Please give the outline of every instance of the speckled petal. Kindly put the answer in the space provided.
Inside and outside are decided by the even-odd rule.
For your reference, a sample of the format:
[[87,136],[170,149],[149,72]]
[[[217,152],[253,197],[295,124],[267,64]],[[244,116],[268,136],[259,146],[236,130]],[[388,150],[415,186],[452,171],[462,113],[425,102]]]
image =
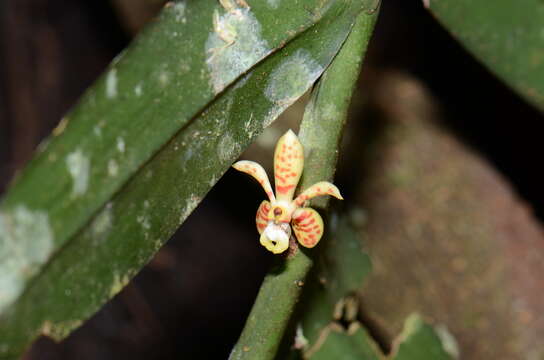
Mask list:
[[256,221],[257,229],[260,235],[263,232],[267,225],[269,220],[268,214],[271,208],[271,205],[269,201],[263,200],[259,207],[257,211],[256,217]]
[[295,235],[299,243],[304,247],[311,248],[317,244],[323,235],[324,227],[323,221],[318,212],[311,208],[300,208],[294,211],[292,224]]
[[343,198],[340,193],[338,188],[333,184],[329,182],[323,181],[315,184],[311,186],[300,194],[294,201],[295,205],[298,207],[303,205],[305,201],[318,196],[326,195],[330,195],[338,199],[343,200]]
[[256,179],[261,185],[265,191],[269,199],[273,202],[275,201],[275,197],[273,192],[266,172],[261,165],[257,163],[252,161],[243,160],[239,161],[232,165],[232,167],[239,171],[246,173],[250,175]]
[[290,130],[280,138],[276,146],[274,157],[274,163],[275,185],[277,199],[289,202],[293,199],[294,192],[302,173],[304,162],[304,157],[302,145],[293,131]]

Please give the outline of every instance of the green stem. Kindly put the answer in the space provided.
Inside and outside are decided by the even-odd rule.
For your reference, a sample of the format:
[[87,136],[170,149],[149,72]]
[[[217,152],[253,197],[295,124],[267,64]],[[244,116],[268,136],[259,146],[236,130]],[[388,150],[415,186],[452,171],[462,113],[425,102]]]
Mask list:
[[[353,29],[342,48],[313,91],[302,121],[299,136],[305,150],[305,171],[299,185],[303,189],[318,181],[332,180],[335,170],[339,145],[351,98],[360,70],[363,57],[378,13],[368,14],[363,12],[358,17]],[[294,256],[286,258],[280,267],[276,267],[270,271],[264,280],[242,333],[230,356],[231,360],[257,359],[265,360],[274,358],[292,313],[302,291],[305,279],[314,262],[308,255],[311,251],[299,251]],[[321,198],[311,202],[314,208],[326,210],[328,198]]]

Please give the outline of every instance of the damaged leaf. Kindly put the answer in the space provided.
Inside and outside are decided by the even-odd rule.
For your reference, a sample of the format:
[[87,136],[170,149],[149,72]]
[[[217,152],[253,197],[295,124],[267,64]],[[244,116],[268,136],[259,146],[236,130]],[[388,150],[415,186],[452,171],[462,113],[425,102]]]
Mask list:
[[[158,20],[140,35],[66,117],[5,196],[0,207],[0,247],[0,256],[7,259],[19,253],[24,262],[14,261],[10,272],[0,271],[0,358],[16,358],[36,335],[44,334],[56,339],[65,337],[125,286],[186,218],[238,156],[256,136],[315,82],[340,48],[364,2],[314,1],[294,1],[276,10],[262,1],[249,8],[244,1],[224,1],[169,2]],[[36,257],[26,250],[38,231],[45,250]],[[241,57],[245,60],[234,70],[229,64]],[[287,18],[285,22],[277,24],[277,17]],[[312,32],[303,31],[312,25]],[[288,81],[278,83],[277,77]]]

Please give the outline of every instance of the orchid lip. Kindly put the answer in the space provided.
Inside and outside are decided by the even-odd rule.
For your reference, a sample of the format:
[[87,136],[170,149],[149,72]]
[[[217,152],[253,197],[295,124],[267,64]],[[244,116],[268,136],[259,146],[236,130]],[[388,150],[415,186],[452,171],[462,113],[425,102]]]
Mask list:
[[267,226],[261,235],[260,239],[260,243],[268,250],[276,254],[284,252],[289,246],[289,240],[291,233],[291,226],[287,223],[281,223],[277,224],[273,221],[269,221]]

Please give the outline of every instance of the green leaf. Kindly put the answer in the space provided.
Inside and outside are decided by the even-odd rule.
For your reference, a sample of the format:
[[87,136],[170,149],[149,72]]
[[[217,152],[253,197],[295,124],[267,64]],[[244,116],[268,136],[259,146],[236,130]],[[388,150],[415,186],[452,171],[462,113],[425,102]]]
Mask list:
[[[61,340],[120,290],[151,257],[185,219],[241,152],[276,117],[308,89],[330,63],[347,36],[364,2],[326,2],[320,7],[321,1],[291,1],[276,10],[263,2],[252,4],[251,10],[238,8],[230,15],[210,0],[170,4],[155,25],[146,30],[86,95],[56,131],[63,134],[53,138],[30,164],[3,200],[0,215],[0,288],[4,291],[0,296],[0,358],[17,357],[33,338],[42,333]],[[213,71],[206,59],[205,45],[218,43],[211,26],[214,12],[229,19],[224,25],[228,30],[242,33],[240,43],[221,50],[246,64],[235,75],[221,74],[223,81],[237,81],[219,94],[214,93]],[[238,77],[261,59],[243,57],[255,51],[263,38],[272,50],[291,40],[284,48],[271,54],[271,49],[261,56],[269,56],[244,76]],[[218,68],[230,66],[214,59]],[[276,18],[286,18],[285,23],[277,23]],[[316,21],[310,31],[303,31]]]
[[[302,344],[307,343],[301,356],[306,359],[366,359],[370,360],[391,358],[409,360],[409,356],[418,355],[420,360],[450,359],[434,329],[420,320],[418,316],[411,316],[407,320],[405,329],[397,341],[395,354],[389,357],[385,356],[359,322],[361,318],[356,313],[359,308],[354,295],[371,272],[371,263],[367,254],[363,252],[359,225],[361,214],[359,209],[352,209],[349,215],[332,215],[328,224],[330,230],[319,249],[315,274],[308,280],[309,286],[298,309],[300,313],[296,339]],[[318,147],[329,139],[318,139],[326,131],[318,128],[332,118],[345,118],[345,114],[333,116],[328,115],[332,102],[342,100],[346,103],[346,97],[338,96],[343,87],[346,94],[350,83],[341,80],[344,76],[348,77],[349,71],[358,69],[347,61],[350,57],[342,58],[351,39],[354,47],[363,45],[366,40],[355,35],[357,29],[361,31],[364,27],[356,27],[340,53],[325,74],[314,91],[304,119],[307,130],[316,145],[313,153],[334,149],[336,144]],[[328,162],[323,166],[322,158],[334,158],[334,154],[325,152],[317,155],[313,164],[316,172],[327,170]],[[292,339],[286,338],[287,346],[292,346]],[[340,321],[348,325],[346,330],[340,325]],[[348,110],[345,103],[340,109]],[[308,179],[307,184],[318,179]],[[292,351],[288,356],[295,358]],[[455,342],[450,338],[450,344]]]
[[[299,138],[305,149],[305,163],[303,177],[298,186],[305,188],[318,181],[332,179],[336,165],[336,154],[353,88],[358,76],[362,59],[377,17],[375,3],[366,4],[366,13],[347,12],[349,15],[339,21],[348,21],[350,30],[353,21],[357,21],[345,44],[313,92],[301,125]],[[265,278],[242,333],[230,356],[229,360],[254,359],[266,360],[274,358],[301,292],[306,276],[313,265],[305,250],[300,250],[294,255],[280,260],[281,264],[270,271]],[[335,83],[337,80],[343,83],[333,92],[324,91],[325,95],[320,97],[322,87],[329,89],[336,87],[322,83]],[[335,105],[334,115],[330,112],[324,116],[318,115],[324,106]],[[312,131],[315,125],[320,131]]]
[[395,348],[391,357],[392,360],[450,360],[454,358],[445,350],[443,343],[434,328],[427,324],[416,314],[412,314],[406,319],[403,331],[396,341]]
[[[352,316],[357,314],[358,308],[357,304],[346,305],[345,299],[353,295],[371,273],[371,264],[368,255],[362,251],[361,239],[349,216],[345,215],[339,216],[335,214],[331,217],[331,229],[326,239],[327,243],[323,249],[315,273],[311,278],[300,309],[300,328],[309,343],[305,351],[306,358],[324,359],[334,353],[342,353],[345,358],[375,359],[379,353],[374,343],[362,328],[355,331],[337,331],[340,326],[337,322],[342,320],[353,325],[357,322],[357,318]],[[345,314],[351,312],[347,320]]]
[[349,333],[332,330],[328,333],[323,345],[310,357],[313,360],[327,360],[331,359],[354,360],[379,360],[383,358],[376,349],[376,345],[371,341],[369,336],[363,328],[359,327],[355,332]]
[[542,26],[544,22],[544,8],[541,0],[524,0],[520,1],[502,0],[493,1],[492,7],[489,3],[467,0],[429,0],[430,10],[437,18],[452,34],[456,38],[494,73],[508,84],[535,106],[544,111],[544,57],[542,50],[543,37]]
[[[403,331],[394,341],[392,354],[385,356],[359,322],[356,313],[360,306],[356,303],[348,304],[348,296],[356,291],[370,274],[369,256],[361,251],[361,240],[347,216],[342,216],[338,222],[338,227],[333,230],[331,236],[335,241],[328,246],[315,278],[312,282],[300,309],[302,315],[298,337],[303,336],[308,343],[304,350],[304,358],[313,360],[337,358],[371,360],[380,359],[403,360],[450,360],[457,357],[458,351],[454,338],[444,329],[436,329],[425,323],[417,314],[412,314],[406,319]],[[348,324],[346,330],[339,324],[341,320]],[[352,295],[351,300],[356,299]]]
[[[160,148],[219,96],[222,90],[264,58],[323,18],[324,14],[346,11],[346,5],[340,2],[296,1],[277,9],[257,1],[253,7],[237,6],[234,0],[222,1],[233,8],[225,9],[215,0],[168,3],[158,20],[149,27],[112,63],[107,71],[86,93],[77,105],[63,120],[4,197],[0,205],[2,233],[0,240],[1,274],[11,274],[1,276],[0,313],[24,290],[25,286],[58,249],[62,248],[89,220]],[[316,77],[324,64],[308,62],[308,77]],[[294,89],[280,88],[277,94],[266,94],[271,102],[280,103],[285,92]],[[275,20],[280,17],[288,20],[279,23]],[[304,81],[293,86],[305,86]],[[335,45],[331,43],[331,50],[334,54]],[[271,112],[270,120],[277,113]]]
[[[331,303],[335,304],[341,299],[351,294],[359,289],[372,270],[371,259],[362,249],[361,239],[352,220],[345,216],[339,217],[336,215],[332,217],[334,224],[331,237],[322,256],[322,260],[320,270],[320,276],[326,280],[327,295]],[[352,217],[356,217],[360,210],[356,209],[351,209]]]

